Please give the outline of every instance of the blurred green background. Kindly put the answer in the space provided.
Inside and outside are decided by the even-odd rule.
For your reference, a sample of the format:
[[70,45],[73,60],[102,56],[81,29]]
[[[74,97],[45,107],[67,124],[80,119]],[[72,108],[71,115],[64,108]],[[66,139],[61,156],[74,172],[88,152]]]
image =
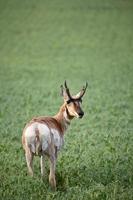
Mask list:
[[[95,199],[119,199],[128,200],[133,199],[133,172],[132,168],[133,164],[133,91],[133,1],[131,0],[62,0],[40,0],[36,1],[0,0],[0,199],[3,200],[11,199],[16,200],[29,199],[66,199],[70,200]],[[66,78],[70,89],[73,94],[79,91],[87,79],[89,86],[83,101],[83,109],[85,112],[85,117],[81,120],[74,120],[65,137],[66,142],[64,147],[58,158],[56,174],[57,178],[57,191],[53,193],[49,188],[48,183],[48,164],[46,161],[46,181],[41,181],[39,165],[39,159],[36,158],[34,166],[35,176],[33,179],[27,176],[27,169],[23,151],[21,145],[21,136],[24,124],[34,116],[43,115],[54,115],[58,110],[62,103],[62,99],[60,95],[60,86]]]

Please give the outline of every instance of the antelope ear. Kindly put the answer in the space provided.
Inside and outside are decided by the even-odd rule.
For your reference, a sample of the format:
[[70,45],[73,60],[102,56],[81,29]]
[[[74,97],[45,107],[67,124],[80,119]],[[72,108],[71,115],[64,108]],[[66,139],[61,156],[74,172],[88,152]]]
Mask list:
[[84,95],[88,86],[88,85],[87,81],[86,84],[76,96],[76,98],[82,98]]
[[63,96],[64,90],[64,88],[62,84],[60,87],[61,88],[60,95]]
[[61,86],[61,95],[64,99],[66,101],[69,99],[67,94],[66,91],[66,90],[63,86],[62,84]]
[[78,98],[76,99],[80,98],[81,92],[81,91],[75,95],[74,98]]

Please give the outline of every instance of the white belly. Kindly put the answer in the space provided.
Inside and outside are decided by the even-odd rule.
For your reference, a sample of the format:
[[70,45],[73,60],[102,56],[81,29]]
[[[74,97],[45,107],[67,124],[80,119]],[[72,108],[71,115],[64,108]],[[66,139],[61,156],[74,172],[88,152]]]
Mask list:
[[55,146],[57,147],[57,151],[58,149],[59,151],[62,146],[64,142],[64,140],[62,136],[60,136],[60,132],[59,134],[58,130],[54,129],[51,128],[51,130],[47,125],[40,123],[36,122],[30,125],[30,126],[26,128],[25,133],[25,138],[28,146],[30,146],[33,153],[36,153],[36,130],[38,130],[39,136],[39,140],[42,152],[43,151],[47,151],[48,148],[51,143],[54,143],[54,147]]

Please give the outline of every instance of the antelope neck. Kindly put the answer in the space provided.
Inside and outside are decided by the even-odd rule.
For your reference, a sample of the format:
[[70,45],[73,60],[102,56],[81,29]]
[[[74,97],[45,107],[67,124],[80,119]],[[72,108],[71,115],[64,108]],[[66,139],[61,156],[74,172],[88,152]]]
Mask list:
[[60,109],[60,110],[56,116],[55,115],[55,119],[61,124],[63,130],[66,131],[66,130],[70,124],[71,121],[73,117],[71,117],[68,110],[66,106],[66,104],[63,104],[61,108]]

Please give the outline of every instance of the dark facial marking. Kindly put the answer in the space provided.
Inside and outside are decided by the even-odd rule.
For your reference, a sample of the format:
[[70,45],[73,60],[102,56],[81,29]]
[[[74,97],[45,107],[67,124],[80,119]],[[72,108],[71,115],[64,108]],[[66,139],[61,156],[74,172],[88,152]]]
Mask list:
[[80,98],[78,99],[71,99],[67,100],[67,104],[78,102],[81,102],[82,104],[82,99]]
[[84,114],[84,113],[81,107],[80,108],[80,104],[78,100],[77,102],[74,102],[75,109],[77,113],[79,116],[79,118],[82,118]]

